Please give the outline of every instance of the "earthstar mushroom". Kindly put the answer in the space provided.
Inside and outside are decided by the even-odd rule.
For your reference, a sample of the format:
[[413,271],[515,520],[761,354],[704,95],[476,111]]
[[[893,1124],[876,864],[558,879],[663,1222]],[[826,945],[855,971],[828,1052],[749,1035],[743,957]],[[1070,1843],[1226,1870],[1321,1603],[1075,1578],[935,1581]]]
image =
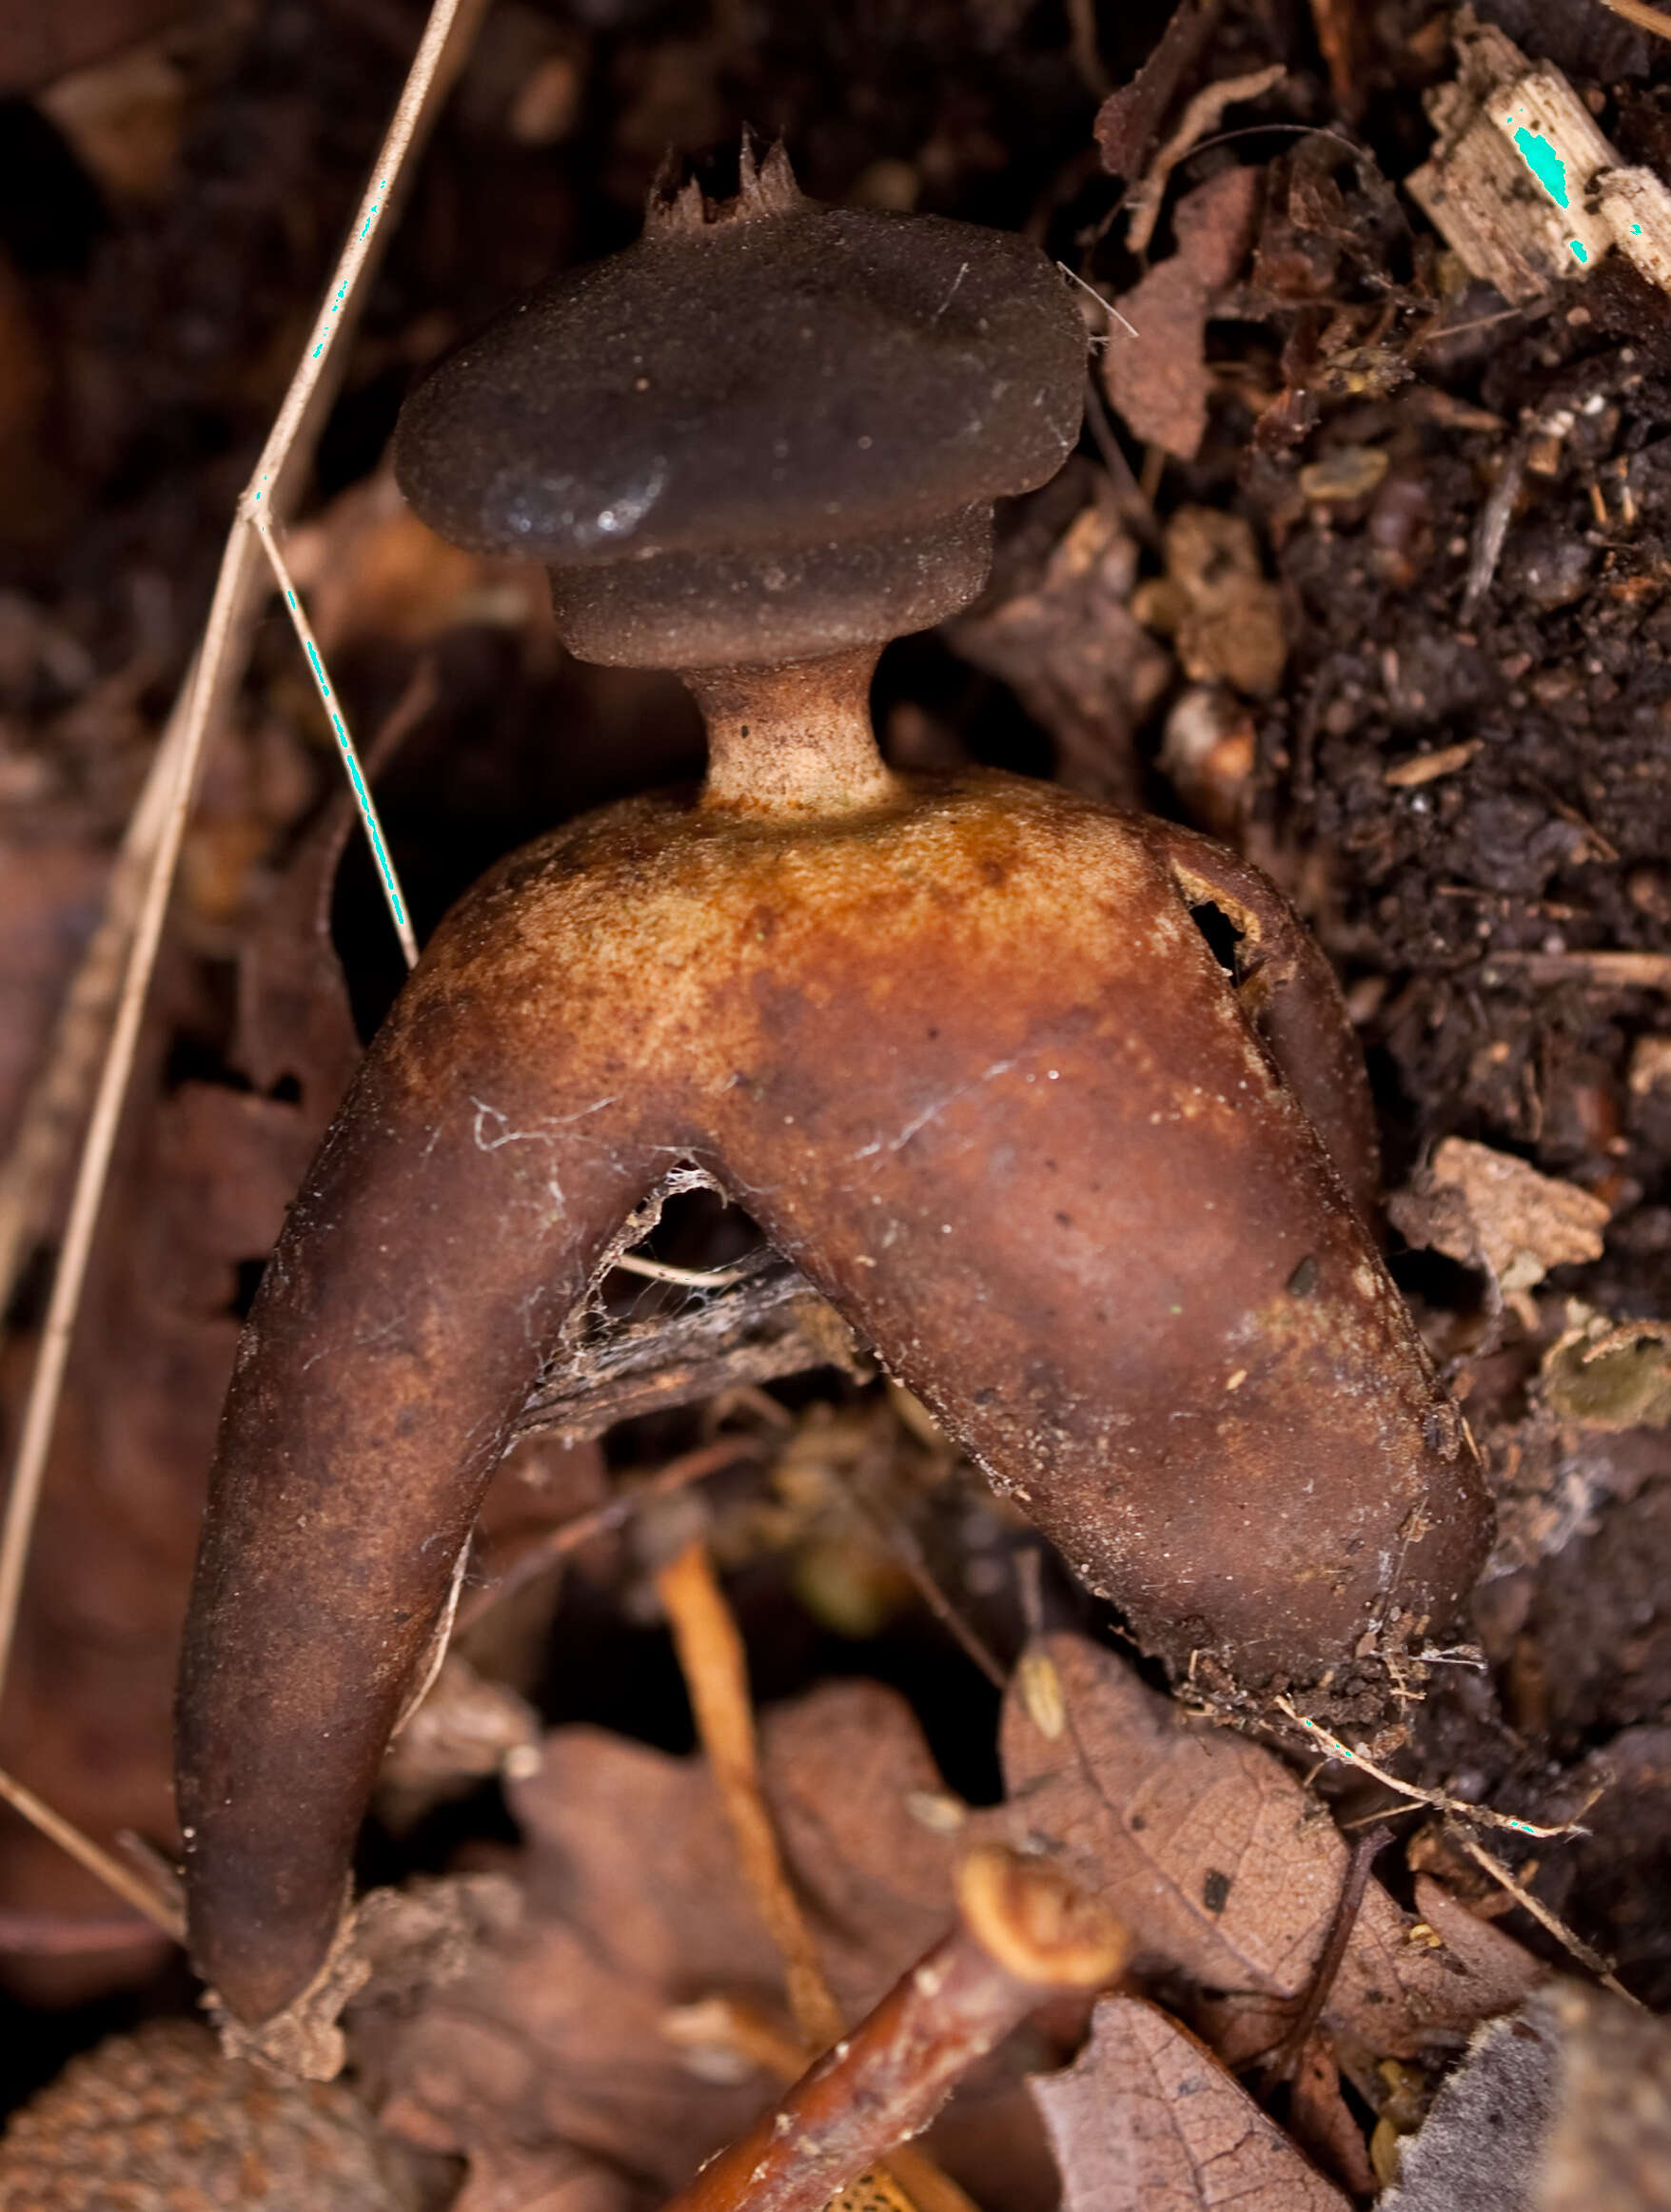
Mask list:
[[[246,1323],[224,1421],[186,1640],[178,1758],[193,1946],[205,1977],[251,2024],[294,1999],[328,1951],[364,1807],[488,1478],[544,1360],[644,1197],[691,1167],[740,1204],[1156,1653],[1180,1669],[1203,1654],[1247,1689],[1299,1683],[1415,1643],[1455,1613],[1482,1559],[1490,1521],[1476,1458],[1365,1225],[1376,1184],[1373,1125],[1357,1047],[1325,960],[1268,880],[1209,842],[1039,783],[988,772],[904,777],[883,764],[868,722],[868,682],[882,643],[965,604],[984,579],[993,499],[1048,479],[1076,439],[1085,337],[1050,264],[1020,240],[947,222],[823,208],[800,197],[779,149],[717,209],[694,187],[655,203],[640,245],[536,293],[435,371],[402,417],[396,470],[419,513],[468,545],[519,547],[548,563],[560,629],[582,657],[680,670],[705,712],[712,761],[702,789],[639,797],[572,822],[495,868],[443,921],[374,1044],[292,1210]],[[1210,902],[1241,931],[1238,976],[1221,968],[1189,910]]]

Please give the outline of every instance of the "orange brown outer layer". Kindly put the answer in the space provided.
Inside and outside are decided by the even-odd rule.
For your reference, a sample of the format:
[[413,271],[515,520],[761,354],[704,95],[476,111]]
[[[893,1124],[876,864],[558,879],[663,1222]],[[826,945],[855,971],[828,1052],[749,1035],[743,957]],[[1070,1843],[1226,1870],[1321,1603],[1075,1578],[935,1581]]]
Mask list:
[[[541,1360],[630,1207],[678,1162],[696,1161],[735,1197],[1134,1628],[1175,1666],[1201,1648],[1249,1686],[1316,1678],[1396,1614],[1400,1636],[1452,1615],[1479,1566],[1490,1520],[1473,1451],[1333,1165],[1187,910],[1212,867],[1276,912],[1279,894],[1227,854],[1043,784],[973,774],[887,783],[874,802],[835,820],[784,818],[657,795],[580,820],[501,864],[448,917],[381,1033],[289,1218],[240,1344],[188,1626],[180,1720],[180,1789],[199,1966],[242,2016],[258,2021],[293,1997],[324,1958],[377,1764],[484,1485]],[[1289,990],[1288,1029],[1310,1037],[1294,1077],[1348,1153],[1362,1132],[1362,1086],[1343,1012],[1319,962]]]

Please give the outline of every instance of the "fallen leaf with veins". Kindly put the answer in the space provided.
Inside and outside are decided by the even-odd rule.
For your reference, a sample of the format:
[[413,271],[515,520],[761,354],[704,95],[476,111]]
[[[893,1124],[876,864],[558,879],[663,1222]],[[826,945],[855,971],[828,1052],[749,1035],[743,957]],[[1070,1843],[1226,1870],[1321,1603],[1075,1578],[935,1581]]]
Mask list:
[[1315,2032],[1307,2041],[1291,2079],[1286,2120],[1288,2131],[1316,2166],[1358,2199],[1373,2196],[1378,2186],[1363,2127],[1342,2091],[1340,2065],[1327,2036]]
[[1114,1996],[1096,2006],[1091,2041],[1071,2068],[1030,2085],[1046,2122],[1065,2181],[1064,2212],[1208,2212],[1233,2204],[1238,2212],[1346,2212],[1349,2202],[1309,2165],[1292,2143],[1196,2040],[1161,2011],[1142,2000]]
[[722,1987],[772,2007],[780,2005],[780,1973],[773,1945],[738,1887],[729,1835],[704,1768],[580,1726],[547,1736],[541,1772],[508,1792],[528,1842],[520,1861],[525,1906],[518,1925],[487,1935],[473,1971],[423,1999],[413,2018],[349,2019],[354,2054],[380,2084],[383,2123],[423,2147],[466,2156],[474,2176],[462,2208],[519,2202],[498,2151],[509,2144],[563,2193],[613,2173],[635,2205],[675,2189],[769,2101],[774,2085],[744,2064],[723,2080],[669,2041],[660,2026],[667,2008]]
[[[545,1737],[539,1771],[509,1789],[527,1843],[517,1863],[524,1902],[520,1921],[490,1929],[472,1969],[403,2006],[377,2006],[376,1984],[348,2018],[349,2042],[387,2124],[423,2147],[467,2158],[471,2177],[457,2212],[511,2212],[547,2200],[569,2212],[644,2212],[758,2114],[777,2085],[737,2039],[676,2037],[672,2012],[718,1996],[787,2030],[780,1962],[737,1877],[733,1843],[703,1765],[575,1726]],[[908,1705],[872,1682],[829,1683],[762,1717],[762,1771],[791,1875],[842,2007],[855,2018],[950,1924],[953,1860],[974,1841],[996,1838],[1051,1849],[1139,1931],[1138,1967],[1245,1994],[1222,2009],[1231,2060],[1278,2038],[1327,1932],[1346,1869],[1347,1846],[1281,1761],[1245,1739],[1186,1724],[1113,1654],[1066,1635],[1037,1648],[1025,1680],[1054,1673],[1060,1704],[1032,1703],[1058,1732],[1043,1734],[1021,1688],[1012,1689],[1002,1730],[1012,1804],[975,1811],[947,1791]],[[1425,1884],[1422,1908],[1440,1948],[1372,1883],[1327,2020],[1376,2057],[1460,2039],[1484,2014],[1513,2005],[1541,1969],[1505,1938]],[[1036,2141],[996,2178],[990,2121],[1013,2131],[1018,2066],[1048,2067],[1071,2049],[1079,2023],[1031,2027],[960,2092],[932,2140],[935,2153],[992,2212],[1035,2212],[1051,2187],[1044,2143]],[[1325,2096],[1312,2139],[1328,2136]]]
[[[1137,1936],[1133,1971],[1183,1973],[1208,1989],[1299,1998],[1326,1941],[1347,1869],[1348,1848],[1330,1819],[1279,1758],[1245,1738],[1188,1721],[1112,1653],[1063,1634],[1047,1641],[1063,1691],[1064,1725],[1053,1740],[1041,1733],[1014,1689],[1006,1701],[1000,1736],[1010,1803],[981,1820],[1012,1842],[1060,1850],[1067,1870],[1102,1897]],[[1379,1883],[1369,1882],[1323,2018],[1380,2056],[1406,2056],[1461,2036],[1509,2002],[1516,1960],[1524,1961],[1523,1995],[1543,1970],[1498,1930],[1469,1920],[1469,1956],[1412,1934],[1415,1925]]]
[[[471,1970],[408,2006],[380,2005],[375,1982],[345,2022],[351,2048],[385,2125],[423,2148],[466,2157],[471,2174],[455,2212],[646,2212],[771,2103],[779,2084],[736,2044],[676,2038],[669,2014],[720,1994],[788,2030],[780,1959],[741,1887],[733,1841],[705,1768],[586,1727],[569,1727],[545,1737],[540,1771],[507,1791],[527,1841],[518,1862],[524,1900],[521,1920],[487,1931]],[[830,1683],[764,1718],[764,1782],[784,1833],[788,1867],[842,2006],[855,2018],[948,1928],[953,1912],[951,1868],[973,1829],[942,1783],[908,1705],[873,1682]],[[952,2104],[945,2136],[983,2174],[984,2119],[1013,2116],[1015,2068],[990,2065],[982,2080]],[[1049,2155],[1024,2137],[999,2185],[980,2189],[984,2212],[1032,2212],[1051,2199]],[[1053,2046],[1033,2037],[1026,2063],[1051,2063]],[[927,1826],[913,1808],[927,1805],[939,1826]]]

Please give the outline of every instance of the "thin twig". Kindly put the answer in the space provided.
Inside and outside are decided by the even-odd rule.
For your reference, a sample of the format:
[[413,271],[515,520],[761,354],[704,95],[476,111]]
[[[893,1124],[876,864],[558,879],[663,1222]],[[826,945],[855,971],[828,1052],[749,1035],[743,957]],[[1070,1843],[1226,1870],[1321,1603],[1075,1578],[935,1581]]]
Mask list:
[[0,1769],[0,1796],[40,1831],[64,1850],[177,1944],[185,1939],[184,1916],[176,1907],[161,1898],[150,1885],[11,1776]]
[[1509,951],[1492,953],[1482,963],[1484,969],[1515,969],[1535,985],[1576,980],[1605,989],[1671,990],[1671,953],[1603,949],[1575,949],[1557,952]]
[[239,644],[252,622],[263,567],[255,518],[282,520],[305,457],[305,436],[317,422],[331,388],[326,377],[336,341],[356,317],[381,249],[390,201],[464,52],[484,0],[437,0],[310,341],[260,458],[225,549],[202,642],[177,705],[178,749],[157,796],[164,817],[140,902],[106,1058],[94,1098],[24,1416],[0,1544],[0,1693],[4,1687],[14,1639],[23,1577],[73,1332],[204,745],[212,718],[243,669]]
[[[658,1585],[670,1620],[702,1742],[739,1852],[747,1886],[785,1962],[786,1981],[802,2050],[791,2079],[807,2057],[830,2044],[844,2051],[845,2018],[827,1980],[785,1867],[760,1777],[757,1738],[742,1641],[703,1544],[698,1538],[659,1575]],[[974,2212],[968,2200],[924,2153],[897,2146],[907,2130],[901,2130],[883,2160],[867,2161],[857,2182],[835,2194],[828,2212],[873,2212],[883,2203],[897,2212]]]
[[1277,2047],[1271,2063],[1270,2079],[1288,2081],[1333,1989],[1363,1908],[1377,1855],[1392,1838],[1393,1830],[1382,1822],[1352,1837],[1347,1869],[1322,1949],[1313,1967],[1302,2003]]
[[1290,1700],[1280,1695],[1272,1703],[1331,1757],[1356,1767],[1397,1794],[1461,1820],[1507,1830],[1532,1838],[1550,1839],[1587,1833],[1574,1822],[1543,1827],[1442,1791],[1414,1785],[1389,1772],[1360,1750],[1349,1747],[1296,1709]]
[[715,1292],[732,1287],[762,1272],[761,1258],[757,1253],[727,1268],[706,1270],[680,1266],[624,1251],[611,1263],[616,1269],[646,1279],[698,1290]]
[[1504,457],[1496,480],[1482,506],[1475,530],[1460,617],[1465,625],[1474,619],[1491,588],[1524,481],[1530,447],[1530,433],[1523,433],[1514,440]]
[[838,2189],[925,2128],[968,2068],[1053,1995],[1086,1996],[1113,1984],[1130,1951],[1129,1937],[1100,1903],[1075,1891],[1056,1869],[989,1846],[971,1854],[957,1872],[958,1925],[901,1978],[867,2017],[811,2067],[777,2104],[702,2169],[666,2212],[820,2212]]
[[1408,350],[1412,352],[1526,316],[1530,310],[1523,306],[1511,306],[1484,317],[1473,319],[1461,323],[1446,325],[1442,323],[1425,333],[1413,338],[1408,343]]
[[702,1540],[698,1537],[658,1575],[657,1584],[672,1631],[701,1739],[738,1851],[746,1887],[782,1956],[793,2014],[803,2039],[815,2049],[837,2042],[845,2026],[786,1872],[761,1782],[744,1649]]
[[[735,1996],[713,1996],[664,2013],[660,2028],[669,2041],[688,2050],[719,2046],[739,2054],[784,2087],[793,2085],[805,2070],[808,2050],[761,2008]],[[885,2168],[875,2168],[833,2199],[828,2212],[979,2212],[964,2191],[914,2144],[901,2143],[888,2153]]]
[[1229,107],[1261,97],[1288,75],[1285,64],[1272,64],[1258,70],[1209,83],[1190,98],[1174,131],[1152,157],[1143,178],[1129,195],[1128,249],[1139,258],[1147,251],[1161,211],[1169,180],[1174,167],[1193,151],[1201,150],[1201,140],[1219,123]]
[[1671,18],[1643,0],[1602,0],[1602,4],[1624,20],[1655,36],[1671,40]]
[[1474,1838],[1459,1831],[1454,1838],[1492,1879],[1611,1991],[1641,2010],[1646,2007],[1617,1980],[1608,1961],[1572,1930]]

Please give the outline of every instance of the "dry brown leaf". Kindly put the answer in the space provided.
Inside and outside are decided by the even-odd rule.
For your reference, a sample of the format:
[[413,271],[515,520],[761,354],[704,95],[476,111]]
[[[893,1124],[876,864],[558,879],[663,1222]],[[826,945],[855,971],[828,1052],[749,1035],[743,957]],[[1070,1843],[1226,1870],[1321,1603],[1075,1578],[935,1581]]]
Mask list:
[[[367,2031],[388,2124],[420,2143],[472,2160],[471,2205],[513,2204],[498,2163],[504,2143],[582,2187],[568,2153],[614,2163],[650,2192],[674,2188],[771,2101],[777,2083],[737,2050],[680,2047],[663,2026],[669,2009],[718,1992],[781,2015],[781,1962],[738,1881],[734,1845],[705,1769],[586,1728],[567,1728],[546,1737],[540,1772],[511,1787],[511,1803],[526,1833],[524,1919],[490,1939],[478,1971],[426,2000],[410,2022],[373,2022]],[[875,1684],[830,1685],[769,1717],[764,1733],[768,1788],[783,1824],[790,1866],[844,2005],[856,2010],[885,1987],[952,1919],[949,1864],[956,1840],[914,1822],[906,1802],[918,1791],[945,1799],[944,1787],[903,1701]]]
[[[1068,1724],[1055,1741],[1043,1737],[1013,1691],[1005,1705],[1001,1745],[1011,1802],[981,1819],[1016,1843],[1060,1850],[1073,1877],[1099,1894],[1137,1935],[1136,1971],[1184,1973],[1207,1989],[1298,1997],[1322,1948],[1347,1869],[1348,1849],[1327,1815],[1279,1758],[1244,1738],[1188,1720],[1113,1654],[1072,1635],[1055,1635],[1047,1646],[1061,1681]],[[1405,2056],[1465,2033],[1502,2004],[1511,1946],[1492,1952],[1489,1970],[1410,1934],[1414,1922],[1371,1880],[1324,2017],[1378,2055]],[[1527,1958],[1524,1992],[1542,1969]]]
[[785,1857],[843,2008],[851,2019],[867,2010],[882,1995],[900,1963],[918,1955],[946,1928],[952,1909],[952,1870],[968,1825],[963,1807],[947,1791],[912,1713],[895,1693],[873,1682],[830,1683],[765,1714],[761,1731],[769,1793]]
[[0,997],[8,1015],[0,1028],[0,1152],[10,1145],[25,1092],[43,1057],[64,988],[93,929],[109,865],[108,855],[89,840],[63,835],[26,841],[9,833],[0,847]]
[[[193,1081],[168,1086],[163,1073],[173,1038],[213,1036],[225,1020],[184,946],[168,954],[153,989],[118,1174],[101,1223],[90,1292],[76,1332],[66,1399],[49,1462],[0,1731],[0,1761],[98,1841],[126,1827],[167,1844],[173,1831],[171,1711],[175,1658],[218,1417],[237,1341],[238,1315],[360,1051],[328,930],[330,887],[354,810],[344,795],[296,855],[260,924],[241,944],[241,1027],[254,1089]],[[9,1813],[0,1822],[0,1906],[22,1911],[92,1912],[107,1902],[92,1878]],[[155,1944],[136,1942],[119,1952],[53,1959],[7,1958],[3,1971],[11,1986],[62,2000],[147,1976],[156,1966]],[[261,732],[245,746],[227,744],[210,776],[235,815],[288,828],[316,795],[311,778],[285,782],[258,808]],[[10,1345],[0,1393],[9,1408],[26,1388],[29,1344]],[[66,886],[47,870],[33,894],[55,904]],[[265,1095],[281,1085],[300,1098]]]
[[55,0],[53,7],[24,5],[0,12],[0,93],[27,92],[74,69],[89,65],[147,34],[158,26],[187,12],[190,0]]
[[1118,303],[1130,332],[1115,327],[1103,356],[1102,374],[1108,397],[1137,439],[1158,444],[1181,460],[1193,460],[1206,434],[1211,382],[1204,354],[1207,325],[1215,295],[1232,281],[1251,242],[1261,183],[1258,169],[1233,166],[1208,180],[1181,200],[1175,213],[1178,252],[1150,270]]
[[539,1719],[532,1707],[507,1685],[484,1678],[461,1654],[449,1650],[426,1693],[390,1746],[379,1777],[379,1810],[384,1821],[398,1831],[411,1825],[423,1812],[490,1775],[518,1776],[539,1765]]
[[[1482,2018],[1507,2012],[1523,2002],[1531,1987],[1545,1971],[1542,1965],[1490,1921],[1472,1910],[1435,1879],[1418,1873],[1414,1883],[1414,1900],[1419,1921],[1439,1937],[1446,1952],[1461,1963],[1472,1979]],[[1502,1893],[1493,1892],[1489,1900],[1495,1907]]]
[[1209,84],[1196,92],[1188,103],[1176,127],[1155,153],[1140,181],[1128,196],[1127,247],[1134,255],[1146,254],[1157,224],[1172,171],[1219,124],[1229,107],[1257,99],[1281,82],[1287,73],[1285,66],[1277,62],[1259,69]]
[[[0,1760],[97,1841],[127,1826],[167,1843],[173,1830],[170,1715],[174,1664],[215,1427],[236,1344],[240,1263],[264,1259],[311,1142],[294,1107],[228,1089],[190,1083],[133,1115],[123,1180],[101,1226],[99,1265],[72,1354],[71,1385],[51,1454],[5,1708]],[[92,1911],[105,1906],[103,1890],[49,1842],[8,1816],[0,1828],[0,1903],[16,1909]],[[119,1956],[6,1962],[11,1986],[67,1997],[153,1971],[155,1951],[138,1946]],[[162,1000],[150,1045],[157,1057],[179,1000],[177,972]],[[25,1383],[27,1345],[17,1344],[8,1364],[5,1394],[13,1405]]]
[[528,564],[479,557],[446,543],[420,521],[395,486],[392,466],[385,463],[374,476],[340,494],[322,514],[290,534],[286,558],[295,580],[309,595],[313,624],[323,654],[331,658],[355,639],[369,637],[411,645],[424,642],[454,624],[484,621],[516,627],[543,618],[543,596],[531,581]]
[[[421,2146],[469,2160],[465,2212],[521,2212],[518,2187],[550,2186],[555,2203],[588,2208],[608,2169],[626,2197],[598,2199],[597,2212],[651,2205],[767,2106],[779,2085],[749,2037],[691,2030],[694,2006],[723,1996],[733,2012],[776,2025],[777,2044],[789,2032],[779,1956],[742,1889],[730,1833],[701,1761],[676,1759],[589,1728],[562,1728],[545,1738],[541,1772],[509,1790],[528,1842],[519,1867],[526,1902],[521,1923],[491,1935],[472,1971],[411,2007],[379,2006],[376,1982],[348,2016],[350,2042],[387,2124]],[[904,1700],[874,1683],[831,1683],[763,1718],[763,1772],[792,1876],[829,1976],[850,2019],[871,2004],[952,1922],[952,1864],[978,1829],[943,1784]],[[993,2212],[1044,2212],[1051,2167],[1017,2073],[1056,2054],[1033,2035],[993,2057],[957,2096],[928,2140],[931,2153]]]
[[1102,382],[1109,400],[1135,439],[1157,445],[1180,460],[1194,460],[1206,432],[1211,384],[1205,359],[1209,296],[1179,254],[1150,270],[1118,303],[1122,323],[1130,323],[1135,337],[1116,325],[1102,358]]
[[235,1054],[259,1090],[269,1093],[282,1083],[297,1092],[310,1129],[322,1136],[351,1078],[362,1052],[344,975],[330,937],[330,908],[338,867],[355,824],[355,811],[347,793],[332,801],[302,840],[260,915],[245,936],[240,958]]
[[1370,2197],[1378,2187],[1364,2131],[1342,2091],[1340,2065],[1327,2038],[1315,2034],[1308,2038],[1296,2065],[1290,2085],[1287,2122],[1288,2131],[1319,2170],[1345,2187],[1352,2197]]
[[118,54],[60,77],[46,89],[37,102],[62,131],[88,170],[113,201],[159,202],[178,186],[182,139],[187,121],[189,83],[166,38],[128,48]]
[[1092,127],[1105,170],[1130,181],[1138,178],[1145,156],[1183,76],[1198,55],[1216,16],[1215,0],[1180,0],[1162,36],[1136,75],[1103,101]]
[[472,2157],[467,2178],[448,2212],[630,2212],[644,2200],[626,2178],[568,2146],[531,2152],[507,2140],[485,2145]]
[[1029,2085],[1045,2116],[1063,2177],[1065,2212],[1209,2212],[1233,2204],[1238,2212],[1347,2212],[1348,2201],[1314,2170],[1281,2130],[1195,2039],[1152,2005],[1118,1996],[1097,2006],[1091,2041],[1072,2068]]
[[1535,1328],[1537,1312],[1525,1294],[1554,1266],[1590,1262],[1601,1257],[1611,1209],[1602,1200],[1565,1182],[1542,1175],[1523,1160],[1477,1143],[1452,1137],[1438,1145],[1427,1170],[1388,1204],[1395,1223],[1411,1243],[1489,1271],[1506,1299]]

